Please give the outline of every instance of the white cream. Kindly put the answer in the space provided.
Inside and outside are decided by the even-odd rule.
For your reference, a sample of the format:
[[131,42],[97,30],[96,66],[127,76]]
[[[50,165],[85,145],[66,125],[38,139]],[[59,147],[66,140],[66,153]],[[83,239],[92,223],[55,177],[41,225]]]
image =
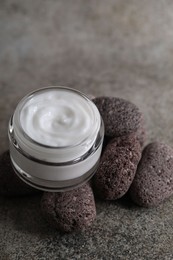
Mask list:
[[98,110],[92,101],[91,101],[83,94],[75,90],[62,87],[49,87],[32,93],[22,99],[17,106],[9,126],[10,154],[13,165],[18,175],[25,181],[31,185],[44,190],[62,190],[69,189],[89,179],[97,167],[101,152],[104,133],[103,123]]
[[90,104],[87,100],[73,92],[65,91],[61,89],[57,90],[53,90],[48,92],[41,93],[38,95],[34,96],[26,103],[24,105],[20,113],[20,119],[21,125],[26,134],[32,139],[37,142],[41,144],[49,146],[56,147],[72,146],[80,143],[89,136],[91,131],[93,131],[93,128],[99,128],[95,124],[95,120],[94,116],[93,111]]

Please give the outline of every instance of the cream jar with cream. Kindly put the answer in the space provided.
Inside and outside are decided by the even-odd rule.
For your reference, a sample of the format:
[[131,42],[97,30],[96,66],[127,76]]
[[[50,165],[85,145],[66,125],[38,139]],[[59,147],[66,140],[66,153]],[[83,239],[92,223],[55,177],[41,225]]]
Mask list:
[[93,102],[84,94],[76,90],[64,87],[48,87],[33,92],[26,96],[19,102],[9,123],[9,131],[10,155],[12,164],[17,175],[24,181],[30,185],[42,190],[53,191],[63,191],[75,188],[90,179],[96,170],[98,165],[101,153],[104,135],[104,128],[103,121],[97,108]]

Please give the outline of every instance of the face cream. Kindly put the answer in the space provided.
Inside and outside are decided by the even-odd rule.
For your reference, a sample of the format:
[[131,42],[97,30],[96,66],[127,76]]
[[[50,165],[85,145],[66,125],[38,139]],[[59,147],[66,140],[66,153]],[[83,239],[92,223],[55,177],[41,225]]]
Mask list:
[[39,189],[51,191],[64,191],[75,187],[90,179],[97,168],[101,152],[104,134],[104,128],[102,119],[96,106],[86,95],[76,90],[63,87],[47,87],[49,88],[40,89],[28,95],[21,100],[17,106],[11,119],[9,125],[10,154],[13,167],[18,176],[27,183]]

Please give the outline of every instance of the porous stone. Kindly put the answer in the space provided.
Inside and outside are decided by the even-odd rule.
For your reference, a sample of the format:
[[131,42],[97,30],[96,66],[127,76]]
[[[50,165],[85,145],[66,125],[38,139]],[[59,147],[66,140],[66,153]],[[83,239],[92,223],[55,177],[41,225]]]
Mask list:
[[137,129],[136,133],[136,137],[140,144],[142,148],[143,148],[145,144],[147,134],[146,136],[146,130],[143,122],[140,127]]
[[93,183],[94,189],[98,196],[103,199],[110,200],[115,200],[123,196],[128,190],[132,182],[135,175],[136,169],[141,156],[141,147],[139,142],[137,139],[135,133],[130,135],[116,138],[111,141],[107,146],[104,151],[97,171],[93,179]]
[[39,192],[37,189],[33,188],[22,181],[15,173],[12,167],[10,157],[9,151],[5,151],[4,153],[0,155],[0,193],[1,195],[10,197],[11,196],[18,196],[34,194]]
[[[145,144],[146,140],[146,130],[144,124],[141,124],[141,125],[134,134],[135,134],[136,138],[139,142],[141,146],[141,148],[143,148]],[[103,146],[102,150],[102,154],[103,153],[108,144],[112,142],[115,139],[105,135],[104,138]],[[128,139],[128,136],[133,134],[129,134],[124,136],[125,137]]]
[[115,97],[109,97],[104,96],[93,99],[93,101],[97,107],[103,119],[105,126],[105,135],[111,137],[117,137],[130,134],[131,133],[136,132],[139,128],[140,130],[142,119],[142,114],[139,110],[137,106],[127,100]]
[[44,193],[41,202],[41,208],[44,216],[50,224],[59,230],[63,232],[70,232],[85,229],[92,224],[96,216],[96,211],[95,202],[92,190],[90,184],[86,184],[71,191],[54,193],[46,192]]
[[145,148],[134,179],[129,191],[131,197],[134,202],[141,206],[149,207],[152,206],[156,206],[169,197],[173,194],[173,149],[169,146],[163,143],[156,142],[151,143]]

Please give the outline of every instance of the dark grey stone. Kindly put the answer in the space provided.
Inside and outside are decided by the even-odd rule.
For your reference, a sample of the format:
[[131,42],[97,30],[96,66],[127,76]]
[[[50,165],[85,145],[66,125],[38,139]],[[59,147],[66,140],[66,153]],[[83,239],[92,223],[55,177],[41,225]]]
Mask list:
[[93,186],[96,193],[100,198],[107,200],[115,200],[125,195],[129,188],[135,176],[137,166],[141,157],[141,147],[139,142],[137,139],[135,134],[131,134],[131,135],[115,138],[108,144],[103,152],[100,162],[99,166],[93,179]]
[[169,146],[163,143],[157,142],[148,144],[145,148],[141,159],[134,179],[132,184],[130,188],[130,194],[133,201],[139,205],[147,207],[156,206],[168,198],[173,194],[173,149]]
[[127,135],[137,131],[141,126],[142,119],[142,115],[139,110],[139,108],[132,103],[127,100],[114,97],[111,97],[103,96],[101,97],[96,97],[93,101],[97,107],[103,119],[105,127],[105,135],[112,138]]
[[77,188],[70,191],[64,192],[44,192],[41,202],[41,206],[43,215],[52,226],[60,231],[65,232],[71,232],[83,230],[91,226],[96,217],[96,210],[94,197],[93,192],[91,187],[88,183]]

